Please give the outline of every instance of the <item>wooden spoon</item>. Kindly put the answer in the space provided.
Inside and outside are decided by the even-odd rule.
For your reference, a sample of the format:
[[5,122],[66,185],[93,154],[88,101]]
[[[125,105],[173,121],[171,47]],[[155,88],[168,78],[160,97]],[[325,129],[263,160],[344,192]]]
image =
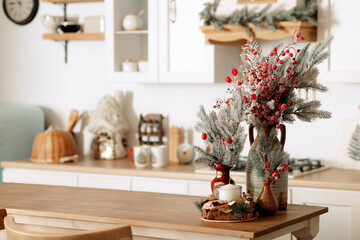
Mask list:
[[67,130],[68,132],[72,132],[76,124],[79,120],[80,118],[79,114],[77,110],[72,109],[70,113],[70,115],[68,121]]

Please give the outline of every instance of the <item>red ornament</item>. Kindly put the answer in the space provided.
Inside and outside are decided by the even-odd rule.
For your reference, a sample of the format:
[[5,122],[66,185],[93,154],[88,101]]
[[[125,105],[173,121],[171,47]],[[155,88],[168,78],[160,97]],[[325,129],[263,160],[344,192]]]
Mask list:
[[234,141],[230,138],[228,138],[227,141],[228,144],[232,144],[233,142]]
[[232,75],[236,76],[238,73],[237,69],[235,68],[233,68],[232,71]]
[[202,133],[201,138],[204,140],[208,139],[207,138],[207,134],[206,133]]
[[275,126],[277,127],[275,128],[280,129],[280,125],[279,124]]
[[251,97],[252,100],[256,100],[256,94],[252,94]]
[[226,77],[225,79],[227,83],[231,83],[232,81],[233,80],[229,77]]

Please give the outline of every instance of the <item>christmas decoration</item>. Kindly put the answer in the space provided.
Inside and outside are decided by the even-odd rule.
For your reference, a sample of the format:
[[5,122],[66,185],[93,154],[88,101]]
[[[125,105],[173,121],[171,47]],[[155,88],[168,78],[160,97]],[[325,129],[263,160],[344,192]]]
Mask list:
[[360,161],[360,125],[357,124],[354,133],[352,134],[348,149],[348,154],[350,158],[356,161]]
[[244,194],[241,198],[231,201],[222,200],[218,200],[213,197],[208,198],[199,202],[195,202],[196,207],[200,211],[201,215],[201,219],[207,221],[214,221],[212,220],[218,221],[231,222],[235,221],[238,222],[254,220],[257,216],[257,213],[259,209],[257,205],[253,202],[253,198],[248,194],[244,193]]
[[267,29],[274,32],[280,27],[276,23],[284,21],[289,21],[293,22],[298,21],[308,22],[316,26],[317,24],[317,0],[310,0],[306,2],[305,8],[301,9],[297,7],[290,10],[279,10],[269,13],[270,8],[271,4],[268,5],[259,12],[250,12],[246,6],[240,10],[236,10],[231,14],[227,16],[217,16],[216,11],[221,0],[214,0],[213,2],[205,3],[205,8],[200,14],[200,18],[204,21],[204,25],[214,25],[217,30],[221,30],[221,26],[224,24],[230,24],[236,26],[241,25],[245,30],[249,37],[253,37],[253,34],[248,25],[250,23],[251,23],[260,30]]
[[200,154],[194,161],[195,164],[202,162],[206,163],[210,166],[217,164],[233,167],[239,159],[239,153],[243,150],[245,138],[244,129],[240,124],[243,118],[242,113],[237,110],[242,111],[242,107],[238,107],[233,104],[223,104],[223,101],[217,100],[216,106],[219,112],[211,111],[208,115],[205,111],[204,107],[200,106],[198,116],[201,121],[197,122],[195,126],[195,130],[202,133],[202,138],[210,149],[209,153],[196,145],[195,150]]

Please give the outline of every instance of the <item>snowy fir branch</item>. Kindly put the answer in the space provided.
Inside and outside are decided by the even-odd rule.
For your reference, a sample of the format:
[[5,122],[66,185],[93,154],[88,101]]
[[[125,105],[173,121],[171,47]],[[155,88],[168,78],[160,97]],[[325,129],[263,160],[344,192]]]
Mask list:
[[230,24],[236,26],[241,25],[245,30],[249,37],[253,37],[253,35],[249,28],[248,24],[251,23],[260,30],[266,29],[274,32],[280,27],[276,24],[279,22],[286,21],[293,21],[291,22],[299,21],[308,22],[316,26],[317,26],[317,0],[311,0],[307,1],[306,6],[303,8],[296,7],[292,9],[288,10],[281,10],[270,12],[271,4],[268,5],[258,12],[250,12],[247,7],[247,6],[239,10],[235,10],[234,12],[227,16],[217,15],[216,12],[220,2],[220,0],[215,0],[211,3],[205,3],[204,6],[205,6],[204,10],[199,13],[201,20],[203,20],[204,25],[209,25],[213,24],[217,30],[221,30],[222,25],[226,24]]
[[195,150],[198,154],[198,156],[194,161],[195,164],[201,163],[205,163],[211,166],[213,166],[218,163],[228,166],[234,166],[240,158],[240,154],[243,149],[246,135],[244,129],[240,124],[241,121],[236,121],[235,119],[240,120],[242,115],[238,113],[240,111],[234,107],[240,104],[238,101],[233,101],[227,105],[220,107],[217,113],[215,111],[211,111],[207,114],[203,106],[201,106],[198,115],[200,121],[196,123],[195,130],[202,133],[202,139],[204,140],[207,150],[204,150],[198,146],[195,146]]
[[351,137],[351,139],[348,148],[348,156],[352,159],[356,161],[360,161],[360,124],[359,126],[357,123],[356,128]]

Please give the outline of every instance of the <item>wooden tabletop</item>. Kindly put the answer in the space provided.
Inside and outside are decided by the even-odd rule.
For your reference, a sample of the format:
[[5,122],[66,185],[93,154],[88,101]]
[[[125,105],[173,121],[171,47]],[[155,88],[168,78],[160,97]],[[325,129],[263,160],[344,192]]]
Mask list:
[[[1,162],[1,166],[7,168],[18,168],[42,170],[61,171],[86,173],[105,174],[110,174],[128,176],[150,177],[163,178],[194,180],[211,181],[214,177],[214,175],[208,174],[201,174],[195,173],[195,166],[191,164],[187,165],[171,165],[164,168],[149,168],[141,169],[135,168],[129,159],[111,160],[95,160],[91,157],[82,157],[79,163],[49,164],[32,163],[27,159],[11,161],[5,161]],[[355,170],[341,169],[333,167],[322,171],[299,177],[293,179],[289,179],[289,187],[301,187],[320,188],[345,190],[360,191],[360,170]],[[245,176],[232,176],[236,183],[245,183]]]
[[34,216],[59,218],[111,223],[128,224],[134,226],[165,229],[192,232],[249,238],[259,237],[269,233],[320,215],[327,212],[329,208],[301,205],[288,205],[287,211],[280,211],[273,217],[262,217],[250,222],[236,223],[215,223],[205,222],[200,219],[200,214],[193,203],[200,198],[180,195],[137,192],[127,191],[50,186],[8,183],[0,183],[0,208],[5,208],[12,214],[24,214]]

